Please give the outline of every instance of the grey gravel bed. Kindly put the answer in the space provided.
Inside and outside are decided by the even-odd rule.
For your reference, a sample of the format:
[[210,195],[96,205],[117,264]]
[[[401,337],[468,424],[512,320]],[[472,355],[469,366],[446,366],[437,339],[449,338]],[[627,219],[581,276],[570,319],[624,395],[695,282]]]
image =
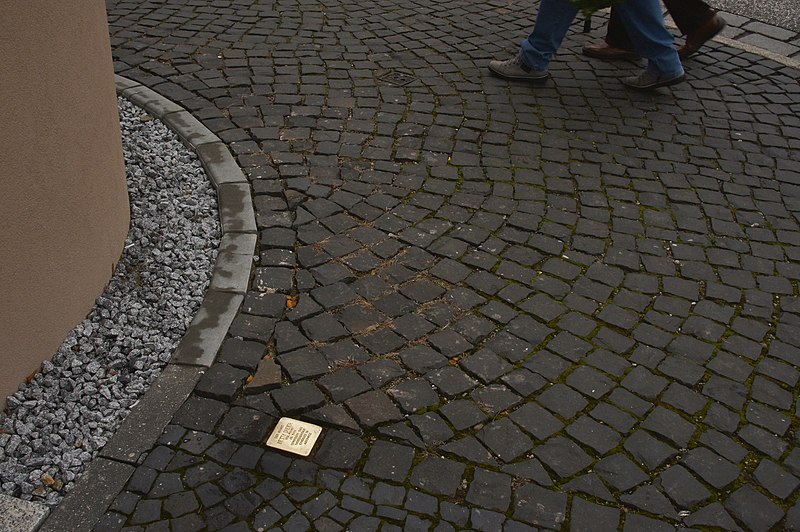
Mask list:
[[220,240],[216,195],[195,155],[182,145],[172,132],[126,100],[119,99],[120,115],[131,208],[131,226],[122,256],[111,281],[87,317],[68,336],[51,361],[51,353],[42,353],[42,371],[8,398],[8,411],[0,415],[0,492],[25,499],[56,505],[88,461],[95,457],[136,402],[165,366],[201,303],[210,279]]
[[708,3],[714,7],[728,12],[800,33],[800,3],[796,0],[708,0]]

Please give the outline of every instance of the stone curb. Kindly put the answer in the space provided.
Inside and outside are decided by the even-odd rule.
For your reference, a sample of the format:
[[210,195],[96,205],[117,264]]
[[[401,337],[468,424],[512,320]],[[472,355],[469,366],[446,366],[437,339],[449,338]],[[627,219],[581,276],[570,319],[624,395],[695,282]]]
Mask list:
[[717,35],[713,40],[730,47],[740,49],[744,51],[758,55],[788,67],[800,70],[800,61],[776,53],[738,40],[723,36]]
[[123,488],[136,468],[132,465],[97,456],[81,475],[80,481],[76,483],[75,487],[51,513],[41,526],[39,532],[60,532],[67,530],[76,532],[93,530],[95,524],[100,520],[113,499]]
[[170,363],[193,366],[210,367],[247,289],[257,240],[256,235],[257,228],[249,183],[225,144],[185,109],[151,89],[132,80],[116,75],[117,92],[162,121],[179,136],[188,147],[196,152],[217,191],[222,238],[210,286],[202,305],[177,348]]
[[249,282],[256,245],[256,223],[249,183],[224,143],[186,110],[151,89],[132,80],[116,75],[117,93],[162,121],[181,138],[185,145],[196,152],[217,192],[222,236],[210,285],[202,304],[166,367],[125,419],[96,459],[89,464],[72,490],[45,520],[46,511],[33,523],[33,517],[26,519],[32,530],[64,530],[64,523],[68,523],[71,531],[89,531],[102,517],[110,503],[132,475],[144,452],[151,449],[175,413],[186,400],[207,367],[211,366],[242,301]]

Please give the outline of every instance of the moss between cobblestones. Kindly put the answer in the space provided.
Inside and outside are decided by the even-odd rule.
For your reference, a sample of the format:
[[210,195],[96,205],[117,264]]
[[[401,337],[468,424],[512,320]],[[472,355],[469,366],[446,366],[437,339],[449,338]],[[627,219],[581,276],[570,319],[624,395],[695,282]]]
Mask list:
[[[546,345],[548,341],[555,337],[555,332],[547,337],[544,341],[533,349],[528,357],[513,366],[519,368],[537,352]],[[457,456],[446,453],[450,458],[465,464],[468,466],[467,472],[465,478],[469,478],[470,475],[474,474],[474,465],[467,460]],[[709,402],[703,409],[694,416],[693,420],[695,424],[699,424],[703,418],[703,416],[714,402]],[[560,377],[552,382],[551,385],[557,383],[564,383],[567,377],[581,365],[577,364],[572,368],[572,371],[563,373]],[[668,467],[678,462],[680,455],[678,457],[667,463],[657,470],[650,472],[652,478]],[[622,443],[618,446],[605,454],[608,455],[619,451],[630,458]],[[711,500],[720,500],[720,493],[700,479],[700,480],[714,495]],[[696,432],[687,448],[693,448],[698,446],[700,434]],[[700,391],[703,385],[710,376],[710,372],[706,371],[706,373],[702,380],[694,387],[696,391]],[[740,479],[728,490],[724,494],[730,493],[745,483],[744,479]],[[720,339],[716,344],[718,349],[727,337],[733,334],[731,331],[727,331],[725,336]],[[415,457],[414,466],[422,461],[427,454],[421,453]],[[624,335],[628,332],[617,328],[609,324],[608,328]],[[451,500],[463,503],[464,493],[460,493],[459,495]],[[599,400],[591,400],[585,411],[589,410],[599,402]],[[474,434],[481,428],[477,427],[463,433],[461,435]],[[494,416],[492,419],[497,419],[508,414],[508,411],[503,411]],[[745,473],[751,472],[757,464],[754,462],[745,469]],[[437,411],[439,407],[425,408],[422,412]],[[450,288],[450,284],[440,281],[437,283],[445,288]],[[592,450],[584,447],[581,443],[578,445],[591,454],[595,454]],[[588,337],[592,339],[599,329],[598,326]],[[461,317],[472,314],[472,311],[465,311],[460,314]],[[621,289],[616,289],[609,300],[612,300],[614,295],[619,293]],[[363,467],[366,461],[366,455],[358,466]],[[613,380],[618,381],[624,378],[624,374],[622,377],[616,378],[609,376]],[[747,384],[751,384],[754,377],[752,374],[748,380]],[[497,296],[493,296],[488,300],[500,300]],[[557,434],[567,436],[563,429]],[[506,513],[510,518],[513,508]],[[570,479],[562,479],[561,483],[567,482]],[[411,488],[410,483],[406,482],[406,487]],[[480,344],[473,349],[475,350],[480,349]],[[460,397],[468,398],[468,393]],[[658,439],[664,439],[657,435],[653,435]],[[683,416],[682,412],[675,412],[679,415]],[[500,470],[500,466],[491,469]],[[648,308],[652,308],[653,303],[651,302]],[[656,369],[654,374],[661,374]],[[603,505],[604,501],[597,501],[599,503]],[[675,410],[666,406],[670,410],[675,411]],[[552,321],[549,325],[555,325]],[[420,340],[424,343],[424,337]],[[570,495],[570,502],[573,497]],[[655,300],[655,296],[653,296],[652,300]],[[499,326],[495,331],[501,328]],[[744,412],[742,416],[744,421]],[[570,478],[580,474],[579,473]]]

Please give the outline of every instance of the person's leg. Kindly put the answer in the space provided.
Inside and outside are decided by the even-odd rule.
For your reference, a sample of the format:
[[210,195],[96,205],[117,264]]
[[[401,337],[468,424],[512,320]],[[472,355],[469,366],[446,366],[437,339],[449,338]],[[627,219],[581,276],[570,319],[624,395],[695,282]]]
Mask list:
[[633,51],[635,46],[629,37],[624,24],[618,13],[616,8],[612,6],[606,34],[605,41],[611,47],[619,49]]
[[507,79],[534,81],[540,81],[546,79],[549,75],[547,71],[550,61],[555,54],[575,17],[578,10],[570,0],[541,0],[539,11],[532,32],[521,44],[518,54],[513,58],[503,61],[494,60],[489,62],[488,67],[491,73],[500,77]]
[[587,56],[607,60],[618,60],[637,59],[639,56],[634,50],[633,44],[628,36],[627,32],[615,8],[612,7],[606,34],[604,41],[599,41],[587,43],[582,47],[582,53]]
[[672,17],[682,34],[686,35],[686,44],[679,49],[679,56],[684,59],[689,57],[696,52],[708,41],[725,28],[726,24],[725,20],[712,8],[702,0],[663,0]]
[[648,60],[647,72],[666,77],[675,76],[684,73],[679,57],[675,48],[672,34],[666,29],[659,1],[655,0],[637,0],[620,3],[616,7],[621,19],[638,53]]
[[689,35],[695,32],[715,16],[715,10],[701,0],[662,0],[678,28],[683,35]]
[[539,10],[533,31],[521,44],[521,57],[527,66],[534,70],[540,71],[547,70],[550,61],[557,51],[578,11],[577,7],[569,0],[541,0]]

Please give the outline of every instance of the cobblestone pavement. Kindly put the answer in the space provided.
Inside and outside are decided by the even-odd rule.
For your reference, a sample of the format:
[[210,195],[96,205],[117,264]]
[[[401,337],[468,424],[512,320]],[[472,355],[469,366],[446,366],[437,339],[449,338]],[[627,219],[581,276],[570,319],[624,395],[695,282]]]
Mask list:
[[[225,141],[252,182],[261,244],[249,292],[216,361],[99,523],[97,530],[237,530],[281,528],[288,530],[531,530],[537,527],[574,530],[787,529],[800,528],[800,428],[796,414],[800,373],[800,89],[798,71],[715,42],[687,64],[688,84],[646,95],[625,91],[618,79],[639,66],[587,60],[576,53],[586,39],[577,23],[544,86],[510,83],[487,76],[486,62],[512,54],[531,24],[531,1],[219,1],[110,2],[109,17],[117,70],[185,106]],[[281,414],[327,426],[322,443],[307,460],[273,452],[261,444]]]

